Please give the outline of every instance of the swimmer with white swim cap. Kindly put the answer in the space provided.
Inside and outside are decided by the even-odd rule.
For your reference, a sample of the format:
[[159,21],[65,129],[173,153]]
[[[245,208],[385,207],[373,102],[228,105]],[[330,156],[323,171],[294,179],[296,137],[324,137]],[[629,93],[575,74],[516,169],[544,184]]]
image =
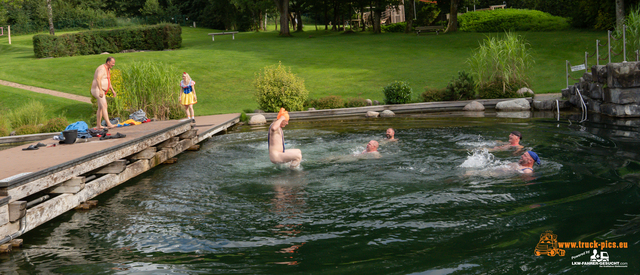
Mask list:
[[290,149],[285,151],[283,130],[281,129],[288,125],[289,117],[288,112],[283,108],[281,108],[276,120],[270,125],[268,133],[268,142],[269,154],[271,162],[275,164],[290,163],[290,168],[295,168],[299,167],[302,156],[301,155],[301,150],[297,149]]

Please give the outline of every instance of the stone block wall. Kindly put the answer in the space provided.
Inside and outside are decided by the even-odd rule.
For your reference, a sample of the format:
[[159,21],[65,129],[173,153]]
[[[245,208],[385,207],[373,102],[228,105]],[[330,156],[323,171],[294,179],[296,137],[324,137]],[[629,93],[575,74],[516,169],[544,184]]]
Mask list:
[[569,98],[569,102],[579,108],[580,106],[580,100],[579,91],[589,111],[600,113],[615,117],[640,117],[640,62],[626,62],[624,63],[612,63],[605,65],[595,65],[591,67],[591,72],[587,72],[580,78],[579,82],[568,88],[562,90],[563,97]]

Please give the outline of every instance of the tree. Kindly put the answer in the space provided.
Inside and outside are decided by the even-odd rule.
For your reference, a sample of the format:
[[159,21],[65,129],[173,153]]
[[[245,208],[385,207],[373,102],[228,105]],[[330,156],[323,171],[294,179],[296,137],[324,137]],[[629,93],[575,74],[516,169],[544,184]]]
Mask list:
[[615,11],[616,17],[616,26],[618,29],[622,29],[625,19],[625,13],[624,4],[624,0],[617,0],[615,1],[616,5]]
[[414,10],[415,0],[406,0],[404,1],[405,11],[405,17],[407,24],[406,23],[405,33],[409,33],[413,31],[413,26]]
[[158,0],[146,0],[146,1],[143,8],[141,9],[140,10],[141,14],[146,15],[159,15],[162,11],[159,4]]
[[49,23],[49,29],[50,35],[55,35],[55,32],[53,22],[53,15],[52,11],[51,0],[47,0],[48,19]]
[[460,0],[451,0],[450,17],[446,32],[454,32],[458,30],[458,22],[457,20],[458,8]]
[[289,11],[289,0],[274,0],[274,2],[277,8],[280,13],[280,26],[281,26],[279,35],[284,36],[290,36],[289,22],[288,21],[289,15],[288,17]]

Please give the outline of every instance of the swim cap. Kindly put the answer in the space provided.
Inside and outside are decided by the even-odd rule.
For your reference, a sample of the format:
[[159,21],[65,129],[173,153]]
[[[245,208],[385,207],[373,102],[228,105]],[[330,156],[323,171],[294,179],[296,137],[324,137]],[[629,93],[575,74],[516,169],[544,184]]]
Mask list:
[[541,163],[540,159],[538,155],[532,151],[527,151],[527,152],[532,158],[535,162],[536,164],[541,165]]
[[287,122],[289,120],[289,116],[288,111],[287,111],[283,108],[281,108],[277,116],[277,120],[281,118],[282,117],[284,117]]
[[510,133],[514,135],[518,137],[519,137],[520,140],[522,140],[522,134],[518,131],[514,131]]

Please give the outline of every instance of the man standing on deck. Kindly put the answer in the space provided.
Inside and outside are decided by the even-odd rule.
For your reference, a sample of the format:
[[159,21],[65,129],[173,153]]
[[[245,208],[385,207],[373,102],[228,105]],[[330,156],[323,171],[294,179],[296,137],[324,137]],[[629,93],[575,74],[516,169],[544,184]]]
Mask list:
[[290,168],[295,168],[299,167],[301,160],[301,150],[297,149],[289,149],[285,151],[285,145],[283,132],[282,128],[288,125],[289,115],[287,111],[283,108],[281,108],[276,120],[270,125],[268,133],[268,142],[269,154],[271,162],[275,164],[290,163]]
[[91,94],[95,97],[97,101],[98,109],[96,114],[97,118],[97,129],[102,129],[101,122],[103,117],[106,121],[107,128],[112,128],[116,127],[110,121],[108,116],[106,94],[110,88],[113,93],[113,96],[116,97],[116,92],[111,85],[110,70],[115,64],[115,59],[112,57],[108,57],[105,64],[100,65],[96,70],[94,74],[94,77],[91,88]]

